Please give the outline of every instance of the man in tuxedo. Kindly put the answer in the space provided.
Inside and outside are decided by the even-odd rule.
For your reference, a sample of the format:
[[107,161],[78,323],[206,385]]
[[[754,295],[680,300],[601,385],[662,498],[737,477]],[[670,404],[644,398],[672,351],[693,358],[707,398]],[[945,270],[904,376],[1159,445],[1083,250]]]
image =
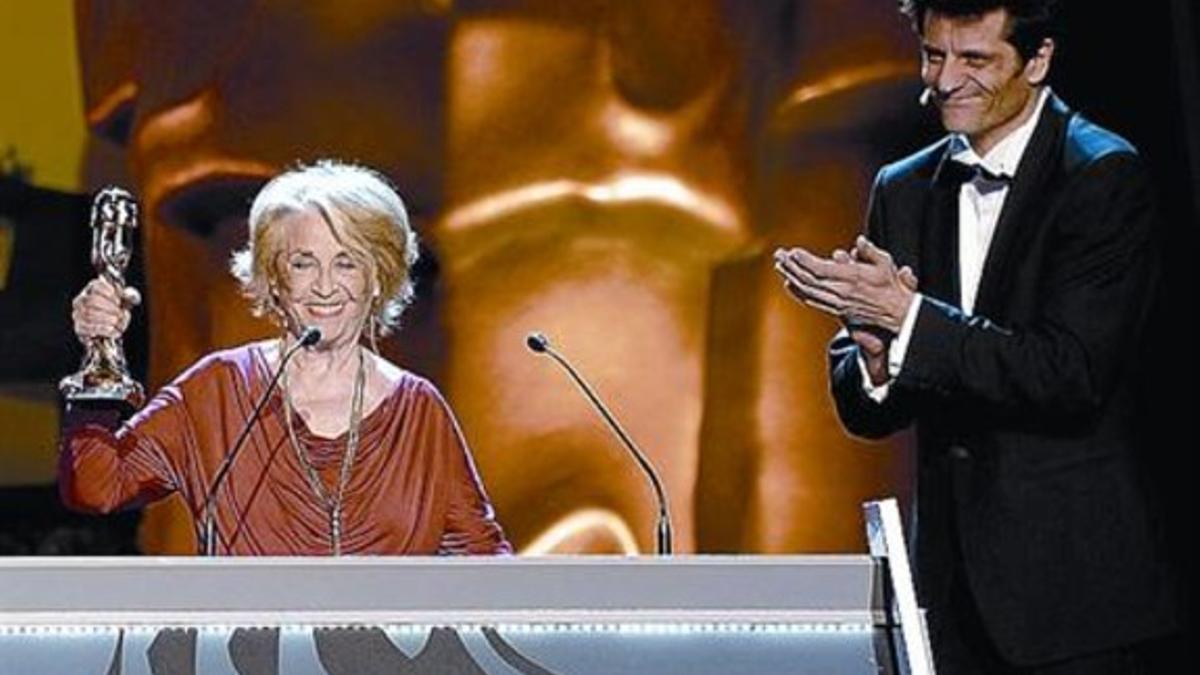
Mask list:
[[796,299],[841,318],[845,326],[830,345],[831,386],[839,417],[850,433],[876,439],[915,423],[918,437],[916,564],[920,598],[929,611],[931,639],[941,673],[1144,673],[1145,644],[1176,629],[1175,601],[1145,487],[1139,474],[1138,355],[1157,276],[1153,204],[1145,170],[1132,145],[1070,110],[1046,85],[1055,49],[1052,0],[907,0],[901,3],[921,42],[924,102],[935,104],[948,137],[879,171],[872,190],[865,237],[827,259],[800,248],[776,252],[777,268]]

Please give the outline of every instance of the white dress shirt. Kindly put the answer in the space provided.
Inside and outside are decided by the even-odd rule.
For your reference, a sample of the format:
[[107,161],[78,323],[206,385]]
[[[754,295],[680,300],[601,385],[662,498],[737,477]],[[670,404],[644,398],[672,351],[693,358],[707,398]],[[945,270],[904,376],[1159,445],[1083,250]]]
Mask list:
[[[1009,181],[999,181],[978,176],[961,185],[958,201],[958,256],[960,279],[960,306],[965,313],[972,314],[984,265],[1001,211],[1009,191]],[[951,138],[950,159],[972,166],[981,165],[987,172],[1012,179],[1028,145],[1050,92],[1046,87],[1040,94],[1033,115],[1002,139],[981,158],[964,135],[956,134]],[[889,347],[888,358],[889,381],[879,386],[872,386],[863,357],[858,358],[864,389],[873,400],[882,401],[887,395],[890,382],[900,373],[923,295],[914,294],[900,331]]]

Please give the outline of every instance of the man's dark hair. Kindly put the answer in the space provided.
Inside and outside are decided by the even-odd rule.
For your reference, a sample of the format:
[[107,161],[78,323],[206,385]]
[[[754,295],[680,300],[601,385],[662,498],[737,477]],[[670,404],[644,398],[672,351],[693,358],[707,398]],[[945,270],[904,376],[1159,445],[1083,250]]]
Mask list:
[[1057,0],[899,0],[900,11],[911,19],[915,30],[920,34],[923,29],[925,16],[931,12],[953,17],[978,16],[997,9],[1006,9],[1010,17],[1010,31],[1007,39],[1016,49],[1023,60],[1033,58],[1045,38],[1057,38],[1057,23],[1056,18]]

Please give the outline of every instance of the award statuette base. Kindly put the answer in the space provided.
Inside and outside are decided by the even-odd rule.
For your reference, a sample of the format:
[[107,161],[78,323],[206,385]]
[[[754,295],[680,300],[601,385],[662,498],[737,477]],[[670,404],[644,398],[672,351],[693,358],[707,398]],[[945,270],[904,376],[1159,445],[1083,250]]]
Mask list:
[[92,373],[81,371],[60,380],[59,386],[60,392],[69,403],[76,404],[101,405],[106,403],[123,404],[133,410],[139,409],[145,401],[144,390],[138,382],[128,377],[99,377]]

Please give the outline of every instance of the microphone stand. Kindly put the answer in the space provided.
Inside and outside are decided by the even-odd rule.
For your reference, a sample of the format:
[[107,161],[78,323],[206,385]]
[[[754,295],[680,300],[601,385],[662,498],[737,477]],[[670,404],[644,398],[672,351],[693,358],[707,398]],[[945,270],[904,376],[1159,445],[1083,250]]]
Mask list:
[[311,346],[320,341],[321,335],[319,329],[310,327],[305,329],[296,343],[286,351],[281,359],[280,366],[276,371],[235,441],[232,450],[226,454],[211,483],[211,487],[206,495],[203,508],[204,514],[204,524],[202,540],[203,556],[212,557],[216,555],[215,507],[215,497],[258,418],[281,377],[289,361],[301,348]]
[[656,532],[656,551],[659,556],[671,555],[673,551],[673,532],[665,490],[659,476],[648,459],[629,436],[591,387],[569,362],[551,347],[549,341],[543,334],[535,332],[528,335],[525,342],[532,352],[548,355],[566,371],[633,457],[652,486],[656,498],[658,509]]

